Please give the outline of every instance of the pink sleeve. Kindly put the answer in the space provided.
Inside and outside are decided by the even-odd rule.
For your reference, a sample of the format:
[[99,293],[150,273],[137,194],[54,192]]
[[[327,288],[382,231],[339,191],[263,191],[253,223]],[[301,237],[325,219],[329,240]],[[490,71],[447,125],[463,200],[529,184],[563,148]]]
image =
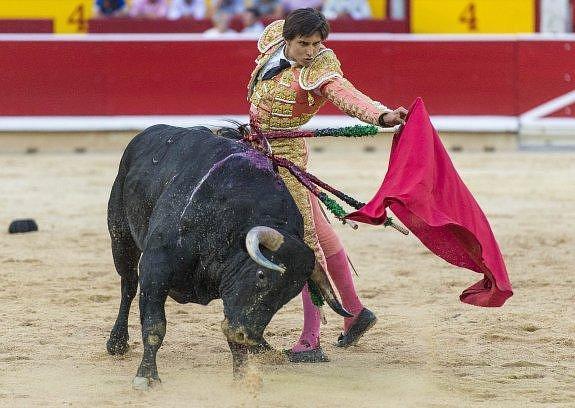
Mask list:
[[390,111],[387,107],[378,102],[373,100],[358,90],[345,78],[336,78],[321,86],[320,93],[342,111],[349,115],[357,118],[364,122],[375,125],[379,124],[379,117],[384,113]]

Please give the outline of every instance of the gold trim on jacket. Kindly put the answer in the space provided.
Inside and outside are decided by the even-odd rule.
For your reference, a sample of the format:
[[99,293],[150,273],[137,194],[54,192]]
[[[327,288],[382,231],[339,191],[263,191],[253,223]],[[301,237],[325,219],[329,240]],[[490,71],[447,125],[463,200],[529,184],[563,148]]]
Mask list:
[[[302,89],[307,90],[313,90],[328,81],[335,78],[343,78],[343,74],[340,67],[340,63],[335,54],[331,49],[324,47],[314,58],[309,67],[301,67],[298,78],[298,82]],[[253,71],[248,86],[248,95],[247,99],[250,100],[258,76],[261,70],[267,63],[270,59],[285,43],[282,35],[283,31],[284,20],[276,20],[265,28],[258,41],[258,49],[261,53],[256,60],[256,67]]]

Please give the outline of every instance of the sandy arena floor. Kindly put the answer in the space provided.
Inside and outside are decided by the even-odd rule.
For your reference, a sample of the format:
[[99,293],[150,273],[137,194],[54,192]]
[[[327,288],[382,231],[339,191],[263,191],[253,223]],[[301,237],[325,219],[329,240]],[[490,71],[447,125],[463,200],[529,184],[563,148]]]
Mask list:
[[[231,373],[231,357],[220,328],[222,305],[218,300],[206,307],[167,302],[168,332],[157,361],[163,385],[147,393],[132,391],[131,384],[142,354],[137,304],[132,309],[130,328],[130,350],[123,358],[108,356],[104,345],[116,315],[120,292],[119,279],[113,266],[106,224],[106,203],[121,154],[121,150],[96,150],[89,143],[85,153],[74,153],[71,145],[27,155],[23,151],[36,141],[22,137],[20,153],[9,154],[0,147],[0,332],[0,407],[15,406],[308,407],[571,407],[575,406],[575,276],[572,269],[575,258],[575,153],[467,152],[451,153],[456,167],[486,213],[505,257],[515,294],[502,309],[483,309],[459,303],[459,293],[481,277],[471,271],[455,268],[430,253],[414,236],[405,237],[393,230],[364,226],[358,231],[336,225],[360,274],[356,281],[362,300],[379,316],[379,322],[356,347],[340,351],[332,345],[340,330],[341,319],[330,312],[321,338],[332,362],[318,365],[295,365],[279,361],[256,361],[246,381],[234,383]],[[388,155],[388,139],[313,143],[312,171],[360,200],[368,200],[384,176]],[[302,318],[299,297],[278,312],[266,331],[267,341],[280,350],[297,339]],[[12,218],[35,217],[41,230],[37,233],[10,235],[6,231]]]

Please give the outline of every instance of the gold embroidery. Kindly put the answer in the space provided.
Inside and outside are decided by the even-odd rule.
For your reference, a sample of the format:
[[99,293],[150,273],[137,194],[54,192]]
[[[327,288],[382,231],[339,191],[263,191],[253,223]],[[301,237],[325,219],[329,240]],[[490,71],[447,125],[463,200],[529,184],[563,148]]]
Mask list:
[[261,70],[269,60],[274,53],[267,55],[261,54],[256,61],[256,68],[252,72],[247,88],[248,90],[248,94],[247,98],[249,101],[253,93],[257,78]]
[[273,115],[277,116],[292,117],[293,107],[291,104],[287,104],[283,102],[277,101],[273,103],[271,112],[272,114]]
[[251,98],[251,103],[255,105],[255,106],[259,106],[261,99],[261,94],[259,93],[254,93]]
[[[310,194],[306,188],[298,182],[296,178],[286,169],[280,167],[279,171],[282,178],[294,200],[302,216],[304,224],[304,241],[314,252],[319,262],[325,263],[325,256],[319,244],[319,240],[316,232],[310,200]],[[271,146],[274,154],[288,159],[304,170],[307,168],[307,148],[304,139],[301,138],[297,139],[274,139],[270,141]]]
[[300,72],[299,81],[300,86],[304,89],[309,90],[316,88],[327,80],[337,77],[344,77],[340,67],[340,63],[332,50],[326,48],[319,53],[314,59],[312,63],[309,67],[303,67]]
[[290,100],[283,99],[276,96],[274,99],[276,101],[277,101],[289,104],[294,104],[297,102],[294,100],[290,101]]
[[302,114],[300,117],[301,125],[302,125],[308,122],[315,114],[315,112],[312,114]]
[[272,111],[271,114],[273,116],[288,118],[291,117],[291,113],[280,113]]
[[308,105],[312,107],[315,102],[315,100],[312,95],[311,92],[308,92]]
[[279,81],[280,84],[286,87],[291,87],[291,84],[295,78],[294,77],[293,72],[293,68],[291,69],[285,69],[281,74]]
[[257,44],[258,50],[262,53],[266,52],[272,47],[277,44],[283,41],[282,33],[283,33],[284,20],[276,20],[268,25],[261,34]]
[[274,97],[278,100],[282,100],[288,103],[295,103],[296,101],[296,91],[290,87],[291,88],[278,88]]
[[304,93],[303,112],[301,111],[302,106],[299,107],[297,117],[294,117],[294,108],[298,103],[298,95],[296,89],[294,88],[296,79],[292,70],[288,70],[282,73],[279,80],[290,79],[289,88],[287,82],[282,84],[278,82],[278,78],[266,81],[260,81],[255,84],[250,100],[251,104],[256,107],[257,114],[256,115],[260,126],[263,130],[272,129],[291,129],[296,128],[308,122],[323,104],[324,100],[322,97],[318,102],[318,96],[314,96],[308,91],[299,91]]
[[298,126],[294,126],[296,127],[270,127],[264,130],[280,130],[284,131],[285,130],[294,130],[298,128]]

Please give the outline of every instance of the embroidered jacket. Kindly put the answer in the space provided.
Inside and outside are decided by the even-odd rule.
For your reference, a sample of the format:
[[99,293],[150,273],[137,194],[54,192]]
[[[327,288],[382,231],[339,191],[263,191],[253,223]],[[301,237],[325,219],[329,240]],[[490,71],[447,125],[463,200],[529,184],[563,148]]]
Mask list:
[[293,66],[282,71],[272,79],[264,81],[258,80],[262,69],[270,59],[285,43],[282,34],[284,20],[277,20],[266,27],[257,44],[260,54],[256,60],[256,65],[248,85],[248,99],[251,103],[250,112],[251,118],[264,130],[279,130],[294,129],[308,122],[317,112],[327,99],[345,113],[368,123],[377,125],[381,114],[390,111],[386,107],[363,94],[344,78],[338,59],[332,50],[324,47],[308,67]]

